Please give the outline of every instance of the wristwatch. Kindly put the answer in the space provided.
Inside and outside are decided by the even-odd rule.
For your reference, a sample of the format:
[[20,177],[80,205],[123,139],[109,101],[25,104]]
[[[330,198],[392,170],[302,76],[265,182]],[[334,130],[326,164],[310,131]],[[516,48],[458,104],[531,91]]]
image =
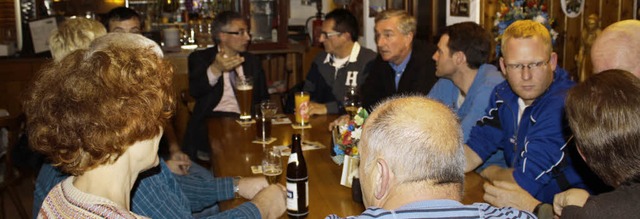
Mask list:
[[241,178],[242,180],[242,177],[238,176],[234,177],[233,178],[233,190],[236,198],[239,198],[240,197],[239,192],[239,182]]

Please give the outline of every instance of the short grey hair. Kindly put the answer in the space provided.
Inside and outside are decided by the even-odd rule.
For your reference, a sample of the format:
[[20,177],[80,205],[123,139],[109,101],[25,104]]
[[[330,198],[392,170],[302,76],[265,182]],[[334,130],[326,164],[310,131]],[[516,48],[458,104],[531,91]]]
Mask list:
[[398,96],[387,100],[376,106],[364,125],[362,136],[359,146],[364,147],[368,156],[362,160],[361,165],[365,165],[366,169],[373,164],[376,157],[384,157],[393,172],[400,182],[409,182],[428,181],[435,185],[441,184],[456,183],[462,184],[464,179],[464,168],[466,163],[463,147],[463,136],[457,116],[446,106],[434,100],[420,96]]
[[415,34],[417,27],[417,23],[415,18],[407,13],[406,11],[402,10],[385,10],[378,14],[375,18],[375,23],[378,23],[380,21],[390,19],[396,17],[397,17],[398,21],[398,29],[402,33],[406,35],[410,33],[414,33]]

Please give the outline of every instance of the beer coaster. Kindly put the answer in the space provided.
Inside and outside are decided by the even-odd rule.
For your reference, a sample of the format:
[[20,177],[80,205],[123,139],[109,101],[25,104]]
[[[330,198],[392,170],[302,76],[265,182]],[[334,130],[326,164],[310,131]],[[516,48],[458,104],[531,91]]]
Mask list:
[[254,119],[250,119],[252,120],[246,121],[236,120],[237,123],[242,126],[248,126],[255,123],[256,121]]
[[[304,151],[319,149],[325,148],[326,147],[322,144],[318,142],[313,141],[303,141],[301,148]],[[281,156],[288,156],[291,154],[291,150],[289,146],[287,145],[280,145],[278,146],[274,146],[274,149],[279,150],[281,154]]]
[[272,119],[272,123],[273,125],[286,124],[290,124],[292,123],[290,119],[287,117],[277,117]]
[[262,171],[262,166],[258,165],[253,165],[252,167],[251,165],[251,170],[253,174],[260,174],[264,171]]
[[295,129],[305,129],[310,128],[312,127],[310,123],[308,123],[305,125],[291,124],[292,128]]
[[265,140],[253,140],[252,143],[257,144],[270,144],[277,140],[277,138],[273,137],[270,138]]

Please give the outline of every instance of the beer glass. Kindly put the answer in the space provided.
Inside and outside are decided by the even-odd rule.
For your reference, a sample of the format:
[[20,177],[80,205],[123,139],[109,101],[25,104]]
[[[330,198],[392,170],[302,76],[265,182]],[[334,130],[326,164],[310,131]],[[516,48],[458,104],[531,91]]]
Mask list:
[[262,164],[263,173],[267,178],[269,184],[275,184],[279,182],[279,177],[282,173],[281,155],[279,150],[275,148],[271,147],[265,151],[265,157]]
[[276,114],[278,109],[277,104],[269,101],[265,101],[260,104],[260,111],[265,118],[272,119]]
[[358,90],[357,92],[357,87],[353,86],[348,86],[345,92],[344,99],[344,106],[345,110],[349,115],[351,120],[352,119],[353,119],[356,114],[358,109],[361,105],[360,96]]
[[310,115],[309,114],[309,110],[310,94],[307,92],[297,92],[294,97],[295,107],[295,123],[302,126],[308,124]]
[[239,119],[246,122],[251,120],[251,107],[253,92],[253,85],[252,78],[248,77],[236,77],[235,81],[235,85],[236,93],[235,93],[239,107],[240,115]]

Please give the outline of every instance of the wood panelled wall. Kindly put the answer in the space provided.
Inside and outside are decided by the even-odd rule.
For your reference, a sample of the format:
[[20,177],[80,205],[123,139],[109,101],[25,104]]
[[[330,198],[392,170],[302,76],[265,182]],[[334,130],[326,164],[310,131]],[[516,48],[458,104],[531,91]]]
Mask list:
[[0,38],[4,37],[3,34],[5,34],[4,30],[9,29],[15,29],[15,13],[14,0],[0,0],[0,32]]
[[[595,14],[599,16],[601,30],[609,25],[618,21],[628,19],[633,19],[635,7],[634,0],[584,0],[585,4],[583,12],[577,18],[570,18],[566,17],[563,11],[559,0],[547,0],[546,2],[549,8],[548,12],[551,18],[555,20],[555,29],[559,34],[554,47],[554,51],[558,54],[560,66],[568,71],[574,76],[578,70],[574,58],[579,51],[581,40],[581,33],[587,19],[590,14]],[[493,23],[499,4],[499,0],[482,0],[483,7],[482,24],[488,30],[493,29]]]

